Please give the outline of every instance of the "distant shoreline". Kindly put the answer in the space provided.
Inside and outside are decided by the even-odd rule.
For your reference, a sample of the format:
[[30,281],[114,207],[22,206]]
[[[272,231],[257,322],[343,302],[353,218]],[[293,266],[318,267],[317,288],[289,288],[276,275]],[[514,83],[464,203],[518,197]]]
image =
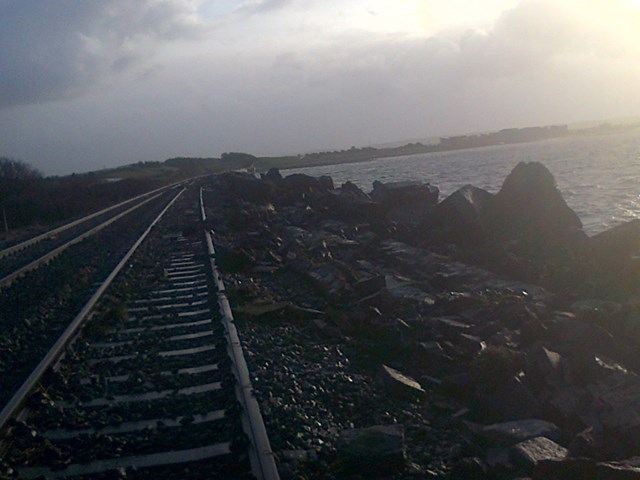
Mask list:
[[161,161],[146,161],[84,174],[105,181],[137,178],[143,180],[151,179],[168,182],[203,175],[214,174],[232,170],[247,170],[259,173],[267,172],[271,167],[284,170],[365,162],[383,158],[390,158],[413,155],[465,150],[482,147],[519,144],[553,139],[616,134],[640,129],[640,123],[615,125],[604,123],[594,127],[573,129],[566,125],[561,125],[505,129],[495,132],[445,137],[439,137],[437,143],[412,142],[401,146],[380,148],[370,147],[352,147],[346,150],[317,152],[305,154],[274,156],[255,156],[249,153],[235,152],[224,153],[219,157],[176,157]]
[[264,171],[274,167],[283,170],[363,162],[379,159],[422,154],[466,150],[483,147],[529,143],[561,138],[608,135],[627,132],[640,129],[640,124],[622,125],[603,124],[596,127],[571,130],[566,125],[543,127],[531,127],[519,129],[507,129],[492,133],[446,137],[441,137],[439,143],[430,144],[412,143],[397,147],[383,148],[364,147],[338,151],[314,153],[294,156],[268,157],[257,157],[252,167],[258,171]]

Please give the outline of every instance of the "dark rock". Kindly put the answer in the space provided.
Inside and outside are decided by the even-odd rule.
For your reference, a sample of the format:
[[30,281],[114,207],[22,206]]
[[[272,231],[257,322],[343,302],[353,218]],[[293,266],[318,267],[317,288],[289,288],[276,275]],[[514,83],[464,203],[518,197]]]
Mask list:
[[340,330],[336,327],[323,320],[319,319],[311,320],[313,324],[323,337],[328,338],[341,338]]
[[440,297],[441,304],[449,311],[459,314],[481,309],[488,306],[486,299],[472,293],[452,291],[443,296]]
[[486,453],[486,462],[488,469],[488,479],[501,478],[509,478],[513,472],[514,467],[509,458],[509,449],[504,447],[496,447],[494,448],[489,448]]
[[377,425],[368,428],[343,430],[340,434],[338,449],[338,455],[346,471],[369,475],[375,477],[393,474],[402,470],[405,463],[404,429],[402,425]]
[[466,246],[478,245],[488,241],[491,236],[491,229],[488,222],[488,216],[493,206],[494,196],[485,190],[467,184],[452,194],[436,206],[433,212],[419,228],[420,234],[429,239],[454,243]]
[[549,439],[543,436],[539,436],[519,443],[512,447],[509,452],[511,460],[515,465],[519,465],[529,469],[534,467],[540,462],[544,460],[562,460],[566,458],[568,454],[568,450]]
[[524,360],[522,353],[514,349],[505,347],[499,347],[491,345],[479,352],[470,365],[470,369],[479,384],[486,388],[495,389],[510,382],[523,366]]
[[446,354],[441,344],[435,341],[413,343],[411,354],[408,364],[412,370],[417,370],[425,372],[427,376],[435,374],[443,365],[448,364],[454,360]]
[[450,478],[454,480],[482,480],[487,479],[487,467],[483,460],[477,457],[465,457],[456,461],[453,466],[451,471]]
[[290,302],[256,302],[254,303],[250,303],[238,305],[235,310],[239,313],[251,317],[260,317],[264,319],[269,318],[279,317],[291,307]]
[[538,162],[520,162],[506,178],[501,189],[495,198],[496,202],[496,216],[502,230],[512,233],[534,233],[542,237],[546,235],[570,228],[581,229],[583,225],[576,213],[567,205],[557,187],[554,177],[544,165]]
[[306,272],[309,277],[310,277],[317,287],[327,295],[333,297],[340,295],[346,286],[346,280],[342,272],[334,266],[325,263],[313,267],[311,270]]
[[564,385],[554,388],[545,405],[545,411],[548,416],[558,420],[565,424],[573,426],[576,428],[584,428],[587,424],[580,418],[580,414],[584,411],[584,405],[588,405],[592,403],[593,399],[590,393],[585,388],[571,385]]
[[578,272],[578,257],[583,254],[588,245],[589,239],[582,229],[582,224],[575,212],[568,207],[561,194],[557,189],[552,175],[542,164],[535,162],[518,164],[506,179],[501,190],[495,197],[494,210],[491,220],[495,234],[501,239],[507,254],[500,270],[525,280],[543,284],[554,289],[576,290],[576,278],[582,277]]
[[384,288],[374,293],[358,299],[355,303],[356,307],[372,308],[376,308],[382,311],[389,311],[393,310],[393,301],[387,290]]
[[235,249],[219,246],[217,248],[217,261],[220,268],[226,271],[231,272],[247,271],[253,267],[256,261],[255,257],[250,252],[241,248]]
[[595,431],[593,427],[590,427],[578,433],[571,442],[569,446],[569,452],[572,457],[593,457],[597,455],[600,446],[599,443],[599,436]]
[[530,418],[539,415],[542,409],[540,404],[530,390],[519,377],[515,376],[508,381],[496,389],[494,393],[483,398],[485,404],[486,412],[494,414],[493,418],[507,421],[525,418]]
[[611,333],[595,323],[588,323],[570,315],[565,315],[557,316],[549,323],[550,335],[558,344],[564,344],[574,351],[579,352],[601,352],[607,354],[615,353],[619,350],[619,346]]
[[421,223],[425,217],[429,214],[437,203],[438,195],[438,189],[428,184],[423,184],[419,182],[401,182],[383,183],[376,181],[373,184],[373,190],[371,193],[371,198],[382,205],[386,211],[386,218],[390,221],[405,225],[415,226]]
[[373,294],[379,291],[386,286],[385,279],[384,275],[378,275],[370,277],[357,281],[353,286],[354,291],[361,296],[365,296]]
[[460,317],[450,316],[439,316],[430,318],[430,322],[436,330],[447,333],[453,338],[457,338],[459,334],[464,332],[470,329],[472,327],[467,323],[461,321]]
[[591,353],[582,349],[574,352],[568,358],[565,364],[564,372],[565,382],[572,384],[582,386],[589,384],[596,384],[602,381],[606,382],[614,376],[622,381],[626,377],[630,377],[628,369],[621,364],[612,360],[604,355]]
[[470,398],[475,386],[475,378],[469,373],[457,373],[445,377],[442,383],[442,391],[450,395],[466,400]]
[[429,291],[425,291],[424,285],[409,280],[398,276],[390,275],[385,275],[385,284],[388,292],[393,299],[400,301],[406,304],[409,301],[425,307],[432,306],[435,302],[433,295],[431,295]]
[[638,294],[640,282],[640,261],[637,256],[640,251],[640,220],[636,219],[599,234],[590,239],[590,248],[582,258],[585,264],[584,273],[588,278],[591,294],[599,296],[606,296],[614,299],[625,300],[631,296]]
[[640,220],[636,219],[612,228],[606,231],[593,236],[590,241],[590,245],[589,254],[594,257],[597,263],[606,264],[613,266],[622,267],[624,262],[632,255],[637,254],[640,250]]
[[544,342],[548,337],[549,330],[547,326],[544,322],[537,319],[533,319],[525,322],[520,327],[520,344],[523,349],[537,342]]
[[269,181],[276,183],[280,182],[283,178],[278,168],[273,167],[268,170],[266,174],[262,175],[262,178]]
[[383,208],[380,204],[371,200],[368,195],[361,190],[354,184],[350,184],[352,187],[345,188],[346,183],[338,190],[332,190],[322,198],[325,210],[333,216],[351,224],[362,222],[379,222],[384,216]]
[[464,349],[471,355],[475,355],[482,351],[486,347],[486,343],[480,338],[466,333],[461,333],[458,338],[458,344]]
[[264,204],[272,201],[274,194],[274,188],[272,183],[264,182],[252,175],[245,173],[233,172],[224,175],[227,180],[226,187],[228,190],[226,198],[234,198],[257,204]]
[[511,445],[541,436],[556,440],[560,437],[561,431],[556,425],[550,422],[538,419],[524,419],[520,420],[488,425],[482,428],[480,432],[481,436],[490,442],[503,445]]
[[329,189],[328,181],[321,182],[318,178],[303,174],[293,174],[285,177],[278,183],[278,187],[280,194],[278,197],[281,202],[285,204],[295,204],[295,202],[302,202],[306,203],[310,202],[311,198],[319,194],[326,193]]
[[439,191],[437,187],[419,182],[412,181],[383,183],[375,180],[373,184],[373,189],[370,195],[372,199],[380,203],[391,206],[396,207],[404,205],[419,203],[425,205],[433,205],[437,204]]
[[382,368],[380,374],[382,382],[389,390],[392,394],[401,398],[421,397],[426,393],[420,384],[412,378],[404,374],[397,370],[386,365],[382,365]]
[[290,192],[309,193],[315,190],[323,189],[318,179],[314,177],[304,174],[291,174],[283,178],[283,188]]
[[343,183],[339,190],[341,194],[359,198],[367,200],[371,200],[370,196],[367,194],[355,184],[350,181],[346,181],[348,182]]
[[426,342],[420,342],[417,347],[417,350],[430,357],[437,357],[441,356],[444,352],[443,348],[442,348],[441,344],[436,341],[430,341]]
[[327,190],[334,190],[334,183],[332,177],[327,175],[323,175],[319,177],[318,176],[318,181],[322,189]]
[[560,370],[562,358],[558,353],[550,350],[539,344],[532,347],[526,354],[525,367],[525,372],[528,379],[541,383],[552,383],[560,381]]
[[593,460],[578,458],[570,458],[559,461],[548,460],[539,462],[533,473],[533,480],[619,480],[635,480],[640,479],[640,457],[635,457],[631,459],[619,462],[597,462]]

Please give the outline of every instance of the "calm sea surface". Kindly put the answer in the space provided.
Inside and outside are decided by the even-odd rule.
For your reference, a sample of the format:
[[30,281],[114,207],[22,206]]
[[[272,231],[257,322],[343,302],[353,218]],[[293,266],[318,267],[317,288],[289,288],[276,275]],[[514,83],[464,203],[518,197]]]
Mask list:
[[393,181],[416,180],[432,183],[440,188],[441,200],[465,184],[472,184],[494,193],[499,190],[505,178],[519,161],[540,161],[551,171],[566,201],[579,215],[587,232],[593,234],[634,218],[640,218],[640,130],[618,134],[559,139],[524,144],[504,145],[465,150],[377,159],[367,162],[287,170],[282,174],[303,173],[315,176],[331,175],[337,187],[349,179],[369,193],[374,180],[385,182]]

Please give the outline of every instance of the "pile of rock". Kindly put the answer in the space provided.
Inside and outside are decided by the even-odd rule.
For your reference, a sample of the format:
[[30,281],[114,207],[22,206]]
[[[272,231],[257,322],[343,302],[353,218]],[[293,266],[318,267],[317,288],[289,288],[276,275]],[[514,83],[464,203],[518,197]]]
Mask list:
[[[636,264],[640,246],[640,228],[633,222],[589,239],[582,230],[580,220],[564,201],[550,173],[540,163],[518,164],[497,195],[467,185],[439,203],[435,187],[416,183],[376,184],[369,195],[349,182],[336,189],[328,177],[317,179],[301,175],[284,178],[274,169],[259,179],[239,172],[214,177],[206,192],[210,225],[214,229],[226,279],[255,376],[258,397],[268,410],[267,420],[277,455],[291,478],[355,478],[359,475],[411,478],[640,478],[635,456],[640,454],[640,390],[638,340],[640,271]],[[394,458],[381,468],[379,458]]]

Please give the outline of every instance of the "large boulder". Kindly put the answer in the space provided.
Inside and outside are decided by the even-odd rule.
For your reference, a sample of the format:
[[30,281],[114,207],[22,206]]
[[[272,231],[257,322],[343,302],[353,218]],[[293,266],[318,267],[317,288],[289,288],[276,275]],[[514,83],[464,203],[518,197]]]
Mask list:
[[432,214],[426,219],[420,227],[420,235],[426,240],[441,241],[453,243],[465,246],[473,246],[487,242],[491,237],[491,229],[489,221],[493,207],[494,195],[482,189],[469,185],[465,185],[449,196],[435,207]]
[[439,191],[438,188],[429,184],[415,181],[407,181],[383,183],[379,181],[374,181],[371,196],[372,199],[386,205],[393,206],[397,206],[418,203],[423,203],[429,205],[433,205],[437,204]]
[[589,239],[582,229],[582,224],[576,213],[567,205],[556,185],[553,175],[539,161],[529,163],[519,163],[507,177],[500,191],[496,193],[492,218],[493,232],[503,240],[503,244],[508,253],[521,261],[514,264],[515,268],[509,267],[518,278],[525,278],[545,285],[557,290],[574,290],[576,286],[576,278],[580,278],[575,269],[579,264],[578,257],[583,254],[589,243]]
[[280,199],[287,203],[309,200],[309,196],[320,193],[325,193],[330,190],[334,183],[304,174],[292,174],[283,178],[278,184]]
[[373,189],[370,195],[373,200],[381,204],[386,212],[387,219],[400,224],[415,226],[421,223],[437,203],[439,191],[437,187],[419,182],[410,181],[383,183],[376,180],[373,184]]
[[374,202],[365,192],[352,182],[348,181],[342,184],[340,188],[333,190],[329,190],[330,194],[323,198],[328,212],[333,216],[350,223],[367,222],[375,221],[384,217],[383,207],[377,202]]
[[608,259],[612,262],[620,261],[620,259],[640,252],[640,220],[636,219],[631,221],[624,223],[596,235],[591,240],[591,254],[600,257],[604,260]]
[[256,204],[263,204],[271,202],[274,196],[274,185],[268,182],[265,182],[251,174],[242,172],[231,172],[224,174],[225,182],[220,183],[226,191],[224,193],[224,197],[227,202],[230,199],[239,199]]
[[495,198],[495,213],[499,228],[507,233],[521,232],[536,233],[540,235],[554,234],[569,229],[582,229],[582,223],[577,215],[566,203],[557,187],[554,177],[542,163],[536,162],[520,162],[506,178],[501,189]]
[[347,196],[364,199],[367,200],[371,200],[370,196],[367,194],[359,187],[351,181],[346,181],[348,182],[343,183],[340,189],[340,193]]
[[596,235],[590,239],[590,246],[583,257],[584,272],[591,290],[589,293],[600,296],[623,300],[640,293],[640,235],[640,220],[633,220]]
[[278,168],[273,167],[268,170],[266,174],[261,174],[261,179],[269,181],[275,183],[279,183],[282,179],[283,178]]

